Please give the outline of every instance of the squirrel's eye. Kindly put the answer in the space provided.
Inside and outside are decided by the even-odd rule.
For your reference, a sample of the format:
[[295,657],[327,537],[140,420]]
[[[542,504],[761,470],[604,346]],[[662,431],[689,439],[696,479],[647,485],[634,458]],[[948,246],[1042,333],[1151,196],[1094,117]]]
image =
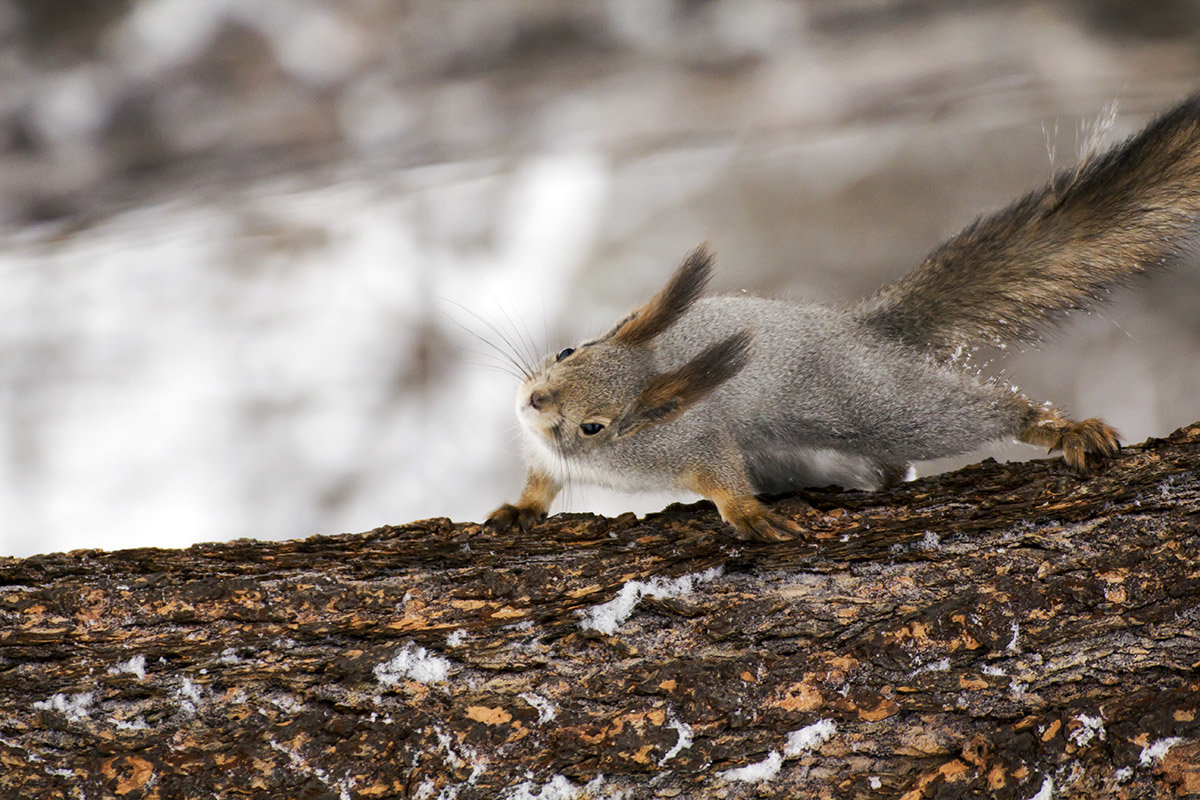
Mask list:
[[596,422],[585,422],[580,425],[580,429],[584,435],[591,436],[596,434],[603,430],[604,425]]
[[556,358],[556,361],[560,362],[574,352],[574,348],[566,348],[559,352]]

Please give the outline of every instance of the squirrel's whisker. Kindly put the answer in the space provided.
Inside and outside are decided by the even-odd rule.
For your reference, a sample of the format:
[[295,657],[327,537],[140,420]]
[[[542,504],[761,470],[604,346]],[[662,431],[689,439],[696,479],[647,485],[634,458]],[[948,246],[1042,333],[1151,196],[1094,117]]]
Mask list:
[[521,376],[527,378],[531,376],[533,371],[529,363],[522,359],[512,344],[497,328],[494,324],[473,310],[453,300],[446,300],[469,314],[499,337],[508,350],[447,314],[446,316],[462,330],[493,350],[519,371]]

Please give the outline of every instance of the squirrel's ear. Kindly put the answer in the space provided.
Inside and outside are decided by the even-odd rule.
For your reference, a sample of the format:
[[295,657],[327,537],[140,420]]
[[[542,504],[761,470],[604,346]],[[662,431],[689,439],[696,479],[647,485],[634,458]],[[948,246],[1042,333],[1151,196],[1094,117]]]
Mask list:
[[742,331],[709,347],[684,365],[673,371],[654,376],[640,394],[632,409],[616,421],[615,435],[619,437],[631,434],[644,427],[671,421],[742,370],[748,361],[751,335],[748,331]]
[[638,345],[646,343],[675,323],[701,295],[711,273],[713,257],[705,242],[690,253],[666,285],[647,303],[632,314],[615,328],[612,335],[614,341],[627,345]]

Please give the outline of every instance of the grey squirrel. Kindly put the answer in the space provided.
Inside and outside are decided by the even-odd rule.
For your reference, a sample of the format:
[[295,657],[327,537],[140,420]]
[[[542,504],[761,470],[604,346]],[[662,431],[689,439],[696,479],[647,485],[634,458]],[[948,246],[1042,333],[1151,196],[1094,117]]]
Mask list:
[[848,309],[750,296],[701,297],[713,264],[704,244],[689,255],[660,292],[603,335],[549,356],[526,374],[516,397],[529,474],[520,499],[489,514],[492,527],[528,526],[543,518],[565,482],[582,481],[631,490],[670,488],[693,491],[711,500],[740,536],[767,541],[790,539],[804,529],[770,510],[754,496],[832,484],[872,490],[901,482],[911,462],[962,453],[1004,436],[1063,452],[1067,464],[1078,470],[1118,449],[1118,432],[1098,418],[1073,421],[1048,404],[1036,404],[1001,382],[982,378],[958,356],[982,344],[1034,340],[1041,326],[1068,311],[1093,305],[1111,287],[1179,257],[1193,245],[1200,219],[1200,95],[1196,95],[1110,151],[1091,157],[999,212],[981,218],[932,252],[913,272]]

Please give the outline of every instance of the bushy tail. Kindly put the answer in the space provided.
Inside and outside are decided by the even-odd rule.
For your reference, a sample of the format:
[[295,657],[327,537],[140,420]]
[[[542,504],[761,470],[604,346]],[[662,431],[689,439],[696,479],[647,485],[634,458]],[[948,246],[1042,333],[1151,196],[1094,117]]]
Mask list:
[[1192,249],[1200,232],[1200,95],[1196,95],[1117,147],[1053,178],[1050,184],[997,213],[980,219],[930,254],[913,272],[864,301],[856,310],[858,318],[888,336],[943,355],[962,347],[1033,339],[1042,324],[1068,311],[1093,305],[1107,289],[1145,271],[1164,265]]

